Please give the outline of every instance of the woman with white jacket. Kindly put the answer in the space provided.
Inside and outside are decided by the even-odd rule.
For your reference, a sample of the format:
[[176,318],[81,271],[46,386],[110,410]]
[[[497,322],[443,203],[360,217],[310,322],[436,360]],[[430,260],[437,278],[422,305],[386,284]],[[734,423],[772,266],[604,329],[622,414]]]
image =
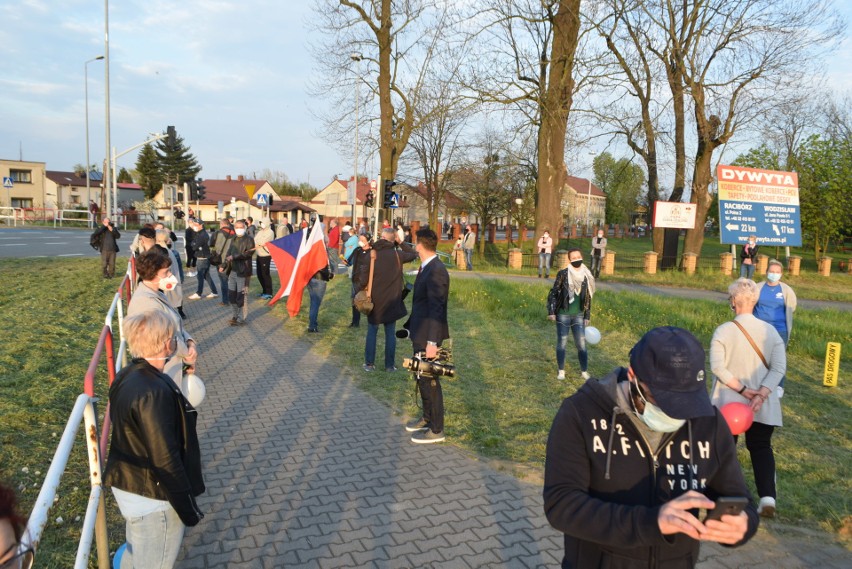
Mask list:
[[751,457],[757,490],[760,497],[758,513],[765,517],[774,517],[776,506],[775,460],[771,440],[774,429],[782,426],[782,411],[777,389],[786,371],[786,352],[783,340],[773,326],[756,318],[753,313],[759,294],[757,285],[750,279],[741,278],[730,285],[728,290],[732,310],[736,313],[734,320],[720,325],[715,331],[710,346],[710,365],[715,378],[712,394],[712,403],[719,408],[731,402],[747,403],[754,413],[754,422],[745,435],[747,448]]

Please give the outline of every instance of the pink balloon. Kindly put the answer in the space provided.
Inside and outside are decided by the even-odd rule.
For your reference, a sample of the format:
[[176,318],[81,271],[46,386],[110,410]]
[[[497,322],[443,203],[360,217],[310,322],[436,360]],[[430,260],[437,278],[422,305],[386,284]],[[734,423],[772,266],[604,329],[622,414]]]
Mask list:
[[721,407],[720,411],[726,420],[730,430],[733,435],[739,435],[747,431],[753,423],[754,418],[754,414],[750,406],[744,403],[738,402],[732,402]]

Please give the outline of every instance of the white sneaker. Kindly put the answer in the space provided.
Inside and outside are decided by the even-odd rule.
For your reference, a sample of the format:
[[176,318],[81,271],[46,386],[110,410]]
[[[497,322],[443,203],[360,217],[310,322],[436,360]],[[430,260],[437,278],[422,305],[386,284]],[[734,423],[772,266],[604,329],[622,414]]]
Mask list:
[[211,298],[217,298],[218,296],[218,294],[216,293],[212,293],[212,292],[207,295],[206,294],[206,298],[210,299]]
[[196,293],[194,293],[188,297],[188,299],[195,300],[202,298]]
[[185,276],[189,277],[193,277],[197,276],[197,272],[189,272],[185,274],[187,275]]
[[558,370],[557,376],[557,380],[564,380],[565,378],[565,374],[564,370]]
[[583,371],[581,374],[582,378],[585,380],[589,380],[591,376],[590,375],[587,371]]
[[776,510],[776,502],[774,498],[770,497],[761,497],[759,503],[757,511],[760,516],[768,518],[774,518]]

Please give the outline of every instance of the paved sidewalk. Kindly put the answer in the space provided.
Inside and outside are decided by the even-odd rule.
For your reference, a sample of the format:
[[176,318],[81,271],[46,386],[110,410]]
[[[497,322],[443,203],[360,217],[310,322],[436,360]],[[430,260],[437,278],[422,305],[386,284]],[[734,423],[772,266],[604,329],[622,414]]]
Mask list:
[[[207,490],[198,503],[206,516],[198,526],[188,529],[178,567],[317,568],[360,567],[397,568],[522,568],[559,567],[563,539],[543,518],[540,487],[505,475],[448,444],[412,445],[399,417],[354,386],[352,376],[358,367],[312,355],[311,345],[323,341],[323,333],[296,340],[283,328],[280,316],[271,316],[259,301],[252,300],[248,326],[233,329],[226,324],[231,311],[211,299],[185,302],[189,328],[200,344],[199,375],[206,380],[207,398],[199,409],[199,429]],[[759,540],[739,550],[705,546],[701,569],[748,567],[846,567],[844,551],[815,541],[809,549],[762,532]],[[395,381],[408,381],[400,371]]]

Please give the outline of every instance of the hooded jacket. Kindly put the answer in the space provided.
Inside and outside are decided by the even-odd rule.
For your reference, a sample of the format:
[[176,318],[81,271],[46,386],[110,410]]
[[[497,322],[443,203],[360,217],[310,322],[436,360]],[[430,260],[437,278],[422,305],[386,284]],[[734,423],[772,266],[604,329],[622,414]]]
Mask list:
[[619,368],[602,380],[590,379],[572,396],[564,400],[553,423],[548,439],[543,496],[545,514],[553,527],[564,533],[565,552],[562,568],[660,569],[691,568],[698,562],[699,542],[683,534],[662,535],[657,520],[661,505],[694,488],[712,500],[722,496],[749,498],[747,531],[741,545],[750,539],[757,530],[758,518],[754,502],[747,488],[737,456],[734,441],[723,418],[716,409],[714,416],[689,419],[677,432],[664,434],[657,449],[651,449],[646,439],[627,414],[633,412],[619,407],[616,394],[617,384],[627,380],[627,369]]

